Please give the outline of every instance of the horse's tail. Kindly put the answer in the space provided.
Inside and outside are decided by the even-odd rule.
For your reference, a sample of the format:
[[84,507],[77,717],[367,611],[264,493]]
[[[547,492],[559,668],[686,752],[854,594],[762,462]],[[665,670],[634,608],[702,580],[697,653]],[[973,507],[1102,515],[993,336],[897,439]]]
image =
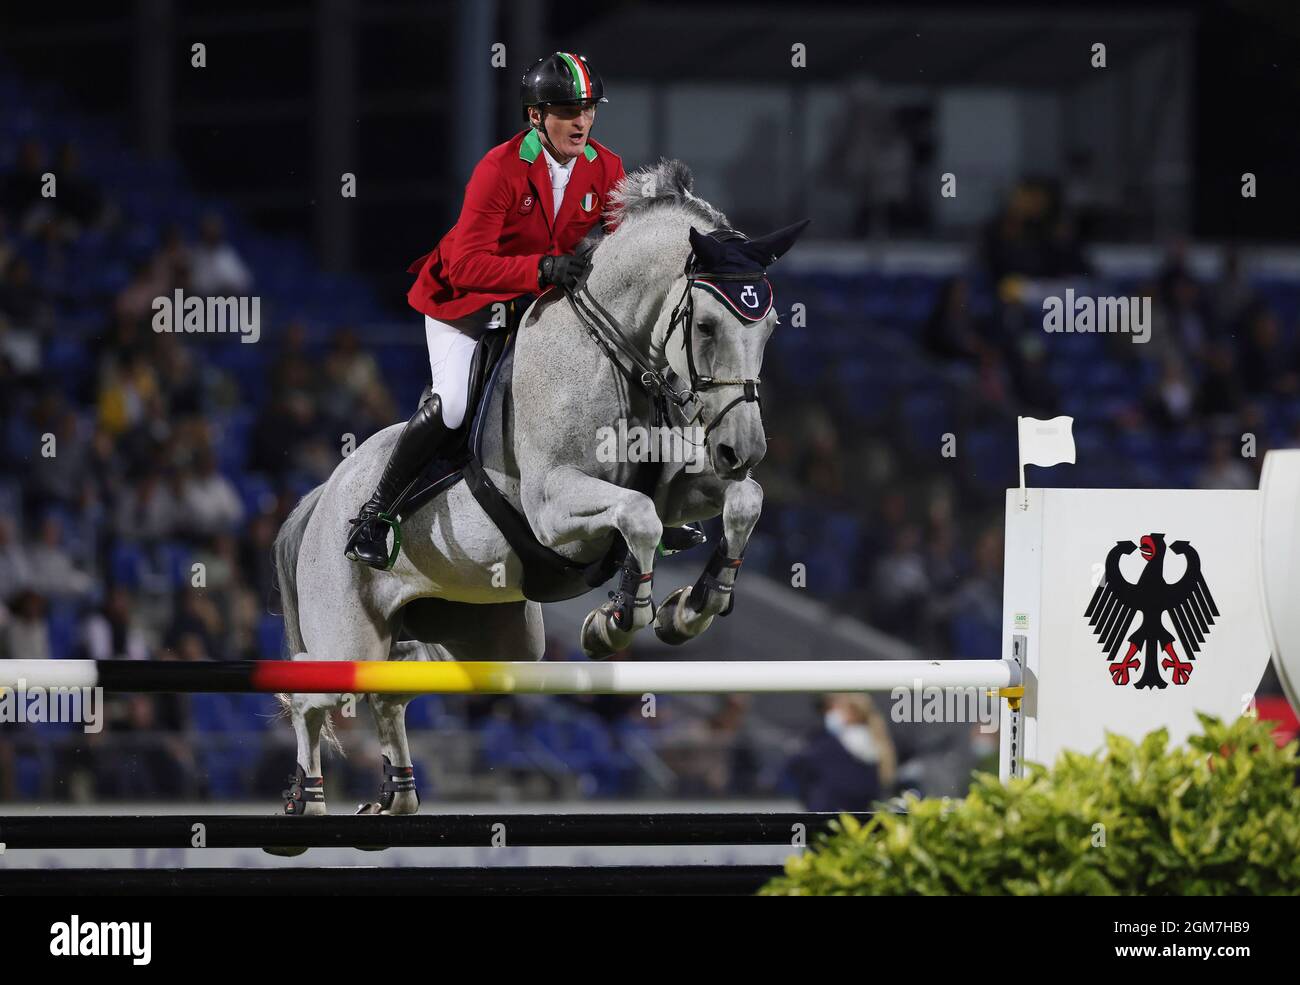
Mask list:
[[276,574],[284,619],[286,650],[284,655],[290,658],[306,650],[298,617],[297,572],[297,562],[308,522],[325,488],[323,484],[309,491],[296,505],[285,520],[275,538],[272,549],[273,564]]

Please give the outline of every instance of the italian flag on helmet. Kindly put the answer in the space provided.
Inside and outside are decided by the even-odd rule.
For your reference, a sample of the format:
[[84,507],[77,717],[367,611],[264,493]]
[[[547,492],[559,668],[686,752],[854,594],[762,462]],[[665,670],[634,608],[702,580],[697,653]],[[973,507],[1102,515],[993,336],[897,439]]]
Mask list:
[[524,108],[542,104],[569,104],[589,102],[608,102],[601,79],[582,54],[558,51],[537,61],[524,75],[521,86],[521,102]]

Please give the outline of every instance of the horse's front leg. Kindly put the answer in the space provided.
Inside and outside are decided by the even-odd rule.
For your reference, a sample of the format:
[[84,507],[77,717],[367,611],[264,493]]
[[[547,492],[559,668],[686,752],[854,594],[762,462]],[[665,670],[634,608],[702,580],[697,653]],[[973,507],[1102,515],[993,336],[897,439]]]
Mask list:
[[591,476],[570,466],[553,468],[547,476],[535,527],[539,540],[551,548],[571,542],[598,540],[616,529],[630,549],[622,571],[618,590],[610,593],[609,600],[588,614],[581,629],[581,646],[588,657],[601,660],[628,645],[636,631],[649,624],[654,618],[652,587],[655,552],[662,535],[662,525],[651,498]]
[[734,586],[746,546],[761,513],[763,495],[760,485],[750,477],[740,481],[727,484],[723,509],[724,536],[716,546],[703,572],[691,589],[682,588],[672,593],[655,614],[655,632],[660,639],[672,645],[679,645],[703,633],[717,616],[728,616],[734,603]]

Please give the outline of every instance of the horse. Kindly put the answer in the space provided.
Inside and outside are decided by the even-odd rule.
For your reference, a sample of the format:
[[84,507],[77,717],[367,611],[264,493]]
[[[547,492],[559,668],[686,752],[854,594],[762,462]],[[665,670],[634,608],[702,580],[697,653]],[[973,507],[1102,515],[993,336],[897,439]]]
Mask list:
[[[731,229],[724,213],[694,194],[691,170],[680,161],[665,160],[627,175],[611,193],[606,212],[618,225],[592,247],[586,281],[573,293],[552,289],[532,303],[518,327],[512,357],[500,366],[503,383],[483,394],[481,469],[546,551],[574,566],[595,567],[602,558],[623,555],[618,591],[588,615],[580,634],[586,655],[599,659],[624,648],[652,621],[659,637],[677,645],[697,637],[732,606],[735,578],[762,505],[762,490],[751,474],[767,450],[757,391],[764,348],[779,319],[770,298],[761,318],[740,318],[725,292],[729,275],[750,302],[766,268],[793,245],[808,219],[753,241]],[[400,425],[379,431],[341,461],[327,481],[304,496],[284,521],[273,548],[284,615],[287,655],[297,660],[541,660],[545,644],[540,602],[527,590],[528,568],[468,486],[457,482],[401,520],[401,551],[390,571],[373,570],[345,559],[346,521],[372,488],[399,433]],[[326,813],[319,744],[344,694],[281,695],[297,739],[297,769],[284,796],[286,814]],[[361,806],[359,813],[412,814],[419,804],[403,717],[412,695],[369,695],[385,763],[379,801]],[[664,526],[709,519],[721,514],[723,534],[696,584],[676,590],[656,609],[652,593],[654,562]],[[601,428],[664,426],[671,420],[704,434],[696,462],[667,462],[642,490],[643,464],[598,452]],[[728,263],[740,257],[758,272],[728,275]],[[584,583],[562,597],[575,597],[593,586]]]

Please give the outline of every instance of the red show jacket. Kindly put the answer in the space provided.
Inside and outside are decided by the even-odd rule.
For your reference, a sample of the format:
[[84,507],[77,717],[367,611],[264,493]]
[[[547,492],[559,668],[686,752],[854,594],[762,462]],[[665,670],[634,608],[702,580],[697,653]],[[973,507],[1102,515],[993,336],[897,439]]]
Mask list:
[[[538,292],[538,264],[543,255],[570,253],[600,219],[611,189],[625,175],[620,157],[589,137],[583,154],[576,159],[558,214],[554,219],[550,175],[538,133],[532,128],[491,149],[475,168],[467,186],[460,217],[432,251],[414,262],[407,270],[419,276],[408,292],[409,303],[418,311],[440,320],[464,317],[496,301]],[[614,224],[606,223],[606,232],[613,232]]]

